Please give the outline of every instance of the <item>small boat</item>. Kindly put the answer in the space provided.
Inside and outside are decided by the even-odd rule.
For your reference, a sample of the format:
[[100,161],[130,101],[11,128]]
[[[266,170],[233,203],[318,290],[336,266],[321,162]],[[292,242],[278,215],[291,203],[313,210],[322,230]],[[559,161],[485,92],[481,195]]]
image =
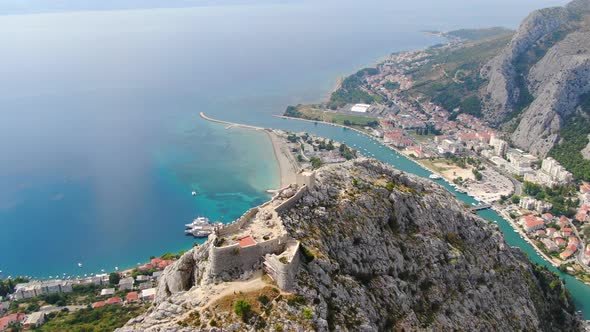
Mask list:
[[197,194],[197,192],[196,191],[192,191],[191,195],[192,193],[192,196],[196,196]]
[[430,177],[428,178],[433,179],[439,179],[442,177],[436,174],[432,174],[428,176]]
[[76,264],[79,266],[77,267],[82,268],[83,266],[84,265],[80,262]]

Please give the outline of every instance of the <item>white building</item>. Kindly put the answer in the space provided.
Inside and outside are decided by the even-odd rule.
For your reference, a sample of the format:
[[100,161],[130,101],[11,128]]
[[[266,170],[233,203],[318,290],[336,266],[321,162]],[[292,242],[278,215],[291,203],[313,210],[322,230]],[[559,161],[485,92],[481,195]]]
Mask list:
[[351,107],[351,111],[354,112],[362,113],[366,113],[371,106],[372,105],[366,104],[356,104]]
[[25,299],[48,294],[57,293],[67,293],[72,292],[72,282],[64,280],[49,280],[47,281],[34,281],[26,283],[19,284],[15,286],[15,291],[13,297],[17,300]]
[[505,141],[496,137],[497,136],[493,135],[490,140],[490,146],[492,146],[494,150],[494,154],[501,157],[504,157],[507,151],[508,147],[508,143]]
[[572,174],[568,171],[554,159],[549,157],[543,160],[542,165],[540,170],[532,174],[525,174],[525,181],[531,182],[550,187],[553,187],[559,185],[566,185],[571,182],[573,178]]
[[22,324],[24,328],[29,329],[41,326],[45,321],[45,313],[43,312],[34,312],[28,315],[27,315],[25,319]]
[[114,295],[115,291],[115,289],[113,288],[105,288],[107,289],[102,289],[100,295],[103,296],[109,296]]
[[133,289],[134,281],[133,277],[128,277],[120,280],[118,284],[120,290],[131,290]]

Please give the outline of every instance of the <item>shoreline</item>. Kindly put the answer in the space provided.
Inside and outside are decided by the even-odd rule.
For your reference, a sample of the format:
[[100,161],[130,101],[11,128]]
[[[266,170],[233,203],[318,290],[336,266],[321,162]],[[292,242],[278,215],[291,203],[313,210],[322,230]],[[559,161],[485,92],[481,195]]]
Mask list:
[[267,192],[271,192],[287,186],[296,182],[296,175],[299,170],[296,162],[292,158],[291,154],[289,153],[288,148],[282,141],[276,133],[271,129],[236,123],[210,118],[203,112],[198,113],[202,119],[215,123],[228,125],[225,129],[230,129],[235,127],[240,128],[258,131],[261,131],[267,134],[271,143],[276,162],[279,169],[279,187],[275,189],[268,188]]

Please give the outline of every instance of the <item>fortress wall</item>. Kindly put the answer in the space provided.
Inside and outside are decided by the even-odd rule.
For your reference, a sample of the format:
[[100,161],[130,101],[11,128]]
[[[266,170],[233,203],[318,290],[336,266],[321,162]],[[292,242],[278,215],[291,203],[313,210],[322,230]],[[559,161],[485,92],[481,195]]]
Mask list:
[[242,248],[237,244],[224,247],[211,247],[210,258],[211,265],[210,274],[213,276],[219,276],[226,272],[231,276],[239,276],[245,272],[257,269],[261,267],[263,259],[266,254],[274,254],[283,252],[288,239],[285,235],[281,237],[272,239],[267,241],[261,242],[254,245]]
[[259,207],[255,207],[245,212],[241,217],[240,217],[233,222],[224,226],[224,227],[220,228],[218,232],[219,236],[224,236],[238,232],[242,228],[244,224],[255,216],[259,211]]
[[300,249],[300,245],[298,241],[294,244],[290,244],[296,246],[293,255],[288,258],[288,263],[286,264],[280,262],[279,257],[275,255],[267,255],[264,262],[267,272],[282,290],[289,291],[293,290],[295,285],[295,281],[301,260]]
[[303,187],[299,188],[295,195],[286,200],[274,209],[278,213],[280,213],[290,208],[295,205],[296,202],[304,195],[307,190],[307,186],[301,186]]

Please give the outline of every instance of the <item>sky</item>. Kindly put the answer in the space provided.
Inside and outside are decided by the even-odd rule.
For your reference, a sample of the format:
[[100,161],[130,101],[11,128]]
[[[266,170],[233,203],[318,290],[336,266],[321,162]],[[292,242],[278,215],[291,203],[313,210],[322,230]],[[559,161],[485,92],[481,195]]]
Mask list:
[[[240,5],[267,4],[272,3],[276,4],[287,3],[307,2],[311,0],[0,0],[0,15],[13,14],[20,14],[73,11],[106,10],[138,9],[147,8],[165,8],[207,6]],[[426,10],[430,5],[446,3],[453,7],[460,3],[464,6],[475,7],[482,6],[482,10],[485,10],[485,6],[491,2],[487,0],[413,0],[412,4],[420,3]],[[529,3],[534,2],[536,7],[544,7],[562,5],[568,1],[561,0],[499,0],[494,2],[497,5],[505,5],[509,7],[522,5],[524,3]],[[403,6],[409,2],[406,0],[388,0]],[[338,5],[342,3],[351,2],[351,0],[342,0],[337,2]],[[323,2],[323,0],[313,0],[319,2]]]

